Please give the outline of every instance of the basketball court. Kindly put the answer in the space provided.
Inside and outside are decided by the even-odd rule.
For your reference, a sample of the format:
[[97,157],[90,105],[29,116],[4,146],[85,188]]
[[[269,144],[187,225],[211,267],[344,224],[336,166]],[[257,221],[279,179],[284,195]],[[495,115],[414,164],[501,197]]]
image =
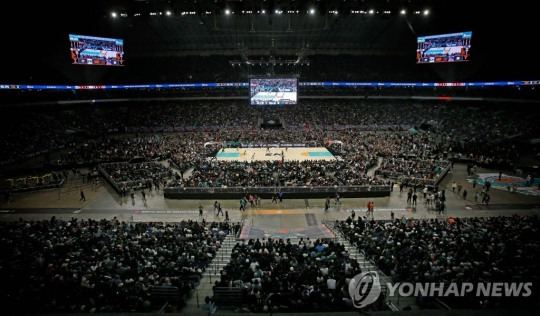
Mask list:
[[[505,174],[501,174],[499,178],[499,173],[478,173],[478,178],[476,178],[477,185],[481,188],[486,182],[490,182],[491,188],[511,192],[527,195],[540,196],[540,178],[532,178],[529,184],[526,179],[522,177],[509,175]],[[466,180],[471,184],[475,179],[470,178]]]
[[268,148],[226,148],[219,151],[216,155],[217,160],[249,162],[256,161],[281,161],[283,156],[283,161],[289,161],[322,160],[329,161],[336,160],[335,156],[323,147],[311,147],[281,148],[272,147]]

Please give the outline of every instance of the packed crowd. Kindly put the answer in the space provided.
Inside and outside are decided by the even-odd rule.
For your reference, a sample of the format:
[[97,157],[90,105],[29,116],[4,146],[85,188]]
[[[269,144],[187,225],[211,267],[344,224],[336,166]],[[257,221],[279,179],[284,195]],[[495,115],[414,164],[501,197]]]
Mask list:
[[[121,133],[192,131],[203,132],[207,130],[246,129],[253,129],[256,125],[258,112],[247,108],[246,104],[235,102],[212,102],[196,101],[188,103],[167,103],[151,105],[141,101],[134,104],[125,104],[111,108],[103,107],[87,107],[65,108],[56,110],[46,109],[18,110],[10,111],[8,115],[2,117],[2,135],[0,142],[2,149],[1,164],[12,163],[60,149],[66,148],[73,152],[74,157],[66,157],[71,161],[78,159],[91,161],[98,160],[103,153],[93,153],[90,147],[86,151],[94,156],[88,157],[80,157],[79,147],[96,146],[94,142],[103,148],[103,142],[108,142],[113,151],[123,145],[121,140],[109,140],[103,137]],[[128,156],[132,153],[121,152],[117,154]]]
[[313,113],[312,124],[316,126],[322,126],[328,129],[339,129],[343,126],[350,128],[358,128],[366,130],[386,130],[394,128],[418,126],[428,118],[437,113],[437,107],[425,107],[412,104],[406,104],[400,105],[377,101],[367,102],[361,102],[337,100],[327,100],[323,101],[312,101],[306,105],[311,113]]
[[209,161],[195,167],[189,177],[183,181],[181,180],[170,183],[170,186],[203,187],[252,187],[291,186],[327,186],[380,185],[385,184],[377,179],[366,175],[364,170],[355,169],[356,166],[343,161],[297,161],[275,162],[270,161],[242,162]]
[[100,167],[103,173],[114,183],[117,188],[125,190],[132,188],[151,188],[157,184],[157,188],[165,179],[171,178],[173,174],[172,170],[157,162],[142,162],[140,163],[113,163],[101,164]]
[[[531,217],[512,216],[508,217],[467,218],[451,218],[445,221],[434,219],[427,220],[399,219],[387,222],[381,221],[370,221],[360,218],[356,220],[349,219],[338,225],[343,234],[347,238],[376,263],[379,268],[396,282],[441,282],[447,285],[452,282],[460,283],[467,282],[531,282],[535,285],[539,278],[538,274],[540,254],[540,241],[539,236],[540,222],[537,216]],[[477,307],[485,307],[478,305],[484,298],[473,298],[469,303]],[[492,307],[502,303],[494,300]]]
[[111,162],[121,162],[136,158],[147,160],[163,160],[170,157],[172,148],[171,143],[175,138],[159,135],[151,135],[142,137],[102,138],[85,142],[79,146],[61,154],[56,164],[69,166],[76,165],[93,164]]
[[[176,171],[168,177],[172,179],[166,186],[173,187],[270,186],[276,185],[291,186],[316,185],[320,186],[345,185],[381,185],[381,181],[367,175],[367,171],[378,164],[379,157],[383,158],[379,173],[386,177],[430,180],[436,177],[447,162],[440,158],[444,153],[436,137],[412,135],[407,132],[377,133],[351,130],[325,131],[313,129],[285,130],[239,131],[196,132],[130,137],[106,138],[90,141],[62,155],[58,163],[62,165],[129,161],[133,158],[149,161],[167,159],[169,163]],[[333,161],[306,161],[301,163],[296,161],[274,162],[257,161],[248,163],[228,162],[209,160],[216,150],[231,143],[235,146],[264,146],[269,143],[282,144],[287,142],[296,144],[300,138],[306,146],[326,146],[336,152],[340,159]]]
[[197,283],[231,228],[229,223],[200,223],[189,221],[173,224],[141,223],[127,223],[116,220],[61,220],[53,218],[48,221],[21,221],[0,223],[0,248],[3,254],[0,260],[0,273],[2,280],[0,300],[5,311],[30,312],[34,311],[55,313],[62,312],[149,312],[161,307],[153,305],[151,290],[157,286],[177,287],[181,297],[188,293]]
[[259,240],[239,241],[233,250],[229,264],[221,272],[221,280],[216,283],[216,287],[232,287],[241,288],[244,293],[244,305],[250,312],[282,312],[335,311],[352,310],[352,302],[348,293],[348,281],[361,271],[358,263],[350,258],[343,245],[332,241],[318,240],[312,240],[308,239],[293,244],[288,240]]
[[375,171],[379,174],[404,181],[409,181],[418,179],[425,182],[436,179],[441,173],[443,169],[447,167],[449,161],[442,161],[440,162],[431,160],[411,159],[403,159],[405,158],[398,159],[392,158],[386,161],[385,161],[380,170]]
[[[445,166],[444,157],[454,156],[470,159],[479,165],[489,167],[513,167],[516,161],[527,148],[508,140],[510,136],[533,134],[539,130],[533,120],[524,119],[522,115],[505,111],[492,113],[486,108],[452,107],[417,104],[396,105],[380,101],[372,102],[352,100],[309,100],[298,105],[278,107],[250,106],[243,102],[230,101],[224,102],[199,101],[150,105],[143,103],[110,108],[99,107],[92,109],[83,107],[70,110],[64,109],[54,114],[38,110],[28,115],[24,112],[5,119],[6,132],[2,136],[3,163],[13,162],[34,155],[65,147],[57,163],[67,166],[125,161],[139,156],[147,160],[169,160],[184,173],[191,169],[201,172],[203,179],[193,179],[189,185],[198,186],[213,179],[205,179],[206,168],[204,143],[233,142],[248,145],[303,143],[310,146],[334,146],[343,153],[343,157],[355,172],[360,172],[377,163],[377,157],[384,157],[379,174],[396,178],[433,180]],[[267,117],[280,119],[285,128],[278,130],[258,129],[257,122]],[[425,124],[435,132],[430,134],[406,135],[409,128]],[[111,137],[110,133],[123,133],[128,132],[152,132],[153,136],[146,135]],[[361,133],[365,130],[383,130],[394,132]],[[181,132],[173,134],[159,135],[155,132]],[[176,185],[184,185],[182,175]],[[319,178],[320,183],[333,183]],[[341,171],[337,174],[355,174]],[[335,141],[343,143],[340,148]]]
[[436,135],[429,133],[420,135],[409,133],[395,133],[391,134],[376,135],[372,147],[376,154],[383,158],[376,174],[382,176],[420,185],[428,184],[433,185],[435,181],[449,164],[446,158],[447,154],[444,149],[444,144]]

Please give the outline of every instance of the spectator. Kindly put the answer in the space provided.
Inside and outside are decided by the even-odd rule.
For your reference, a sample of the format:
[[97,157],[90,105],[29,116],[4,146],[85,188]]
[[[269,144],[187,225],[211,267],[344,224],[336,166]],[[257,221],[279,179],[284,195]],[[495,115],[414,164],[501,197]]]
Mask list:
[[211,300],[209,296],[206,296],[205,298],[205,302],[202,307],[203,312],[207,312],[207,315],[210,315],[215,313],[217,308]]

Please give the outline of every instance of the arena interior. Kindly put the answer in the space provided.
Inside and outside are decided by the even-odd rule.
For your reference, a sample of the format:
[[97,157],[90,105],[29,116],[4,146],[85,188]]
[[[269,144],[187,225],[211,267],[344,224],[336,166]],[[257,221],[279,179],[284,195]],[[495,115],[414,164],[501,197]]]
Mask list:
[[147,315],[170,313],[193,315],[273,314],[278,315],[534,315],[539,306],[540,209],[540,62],[534,47],[538,23],[533,3],[521,1],[478,4],[472,1],[400,0],[253,0],[99,0],[83,2],[15,2],[3,4],[0,92],[1,125],[0,294],[2,314],[59,315],[96,313]]

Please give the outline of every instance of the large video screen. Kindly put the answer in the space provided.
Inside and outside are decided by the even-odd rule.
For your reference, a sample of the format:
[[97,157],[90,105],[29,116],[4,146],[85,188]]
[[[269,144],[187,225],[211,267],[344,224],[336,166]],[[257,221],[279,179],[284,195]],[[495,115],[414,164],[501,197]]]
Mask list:
[[250,103],[253,105],[268,105],[291,104],[297,104],[297,78],[260,78],[258,79],[250,79]]
[[469,61],[469,52],[471,45],[472,32],[465,32],[418,37],[417,44],[417,63],[436,63]]
[[71,45],[71,58],[73,64],[92,65],[119,66],[123,66],[124,62],[123,57],[124,53],[123,46],[123,39],[117,39],[97,37],[81,35],[69,34],[69,37]]

